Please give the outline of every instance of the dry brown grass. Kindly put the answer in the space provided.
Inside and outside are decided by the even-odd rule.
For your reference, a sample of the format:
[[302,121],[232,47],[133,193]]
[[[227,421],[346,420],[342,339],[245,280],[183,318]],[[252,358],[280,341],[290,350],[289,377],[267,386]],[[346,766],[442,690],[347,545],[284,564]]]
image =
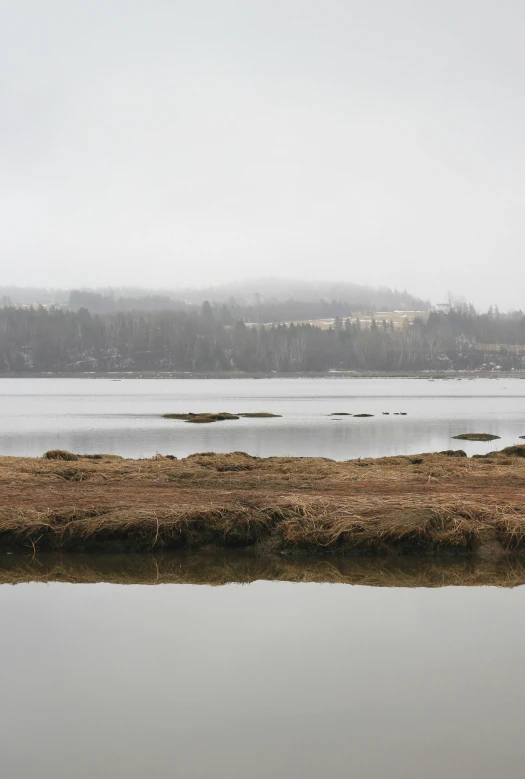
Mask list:
[[77,461],[79,456],[66,450],[49,450],[43,454],[44,459],[54,460],[71,461]]
[[200,453],[179,461],[160,456],[150,460],[125,460],[106,456],[96,459],[79,456],[76,461],[0,457],[0,547],[24,548],[32,552],[39,549],[117,549],[140,550],[213,546],[222,547],[254,546],[273,550],[302,551],[401,553],[419,551],[433,553],[439,550],[500,553],[525,548],[525,445],[475,459],[439,454],[335,462],[321,458],[256,458],[238,451],[231,454]]

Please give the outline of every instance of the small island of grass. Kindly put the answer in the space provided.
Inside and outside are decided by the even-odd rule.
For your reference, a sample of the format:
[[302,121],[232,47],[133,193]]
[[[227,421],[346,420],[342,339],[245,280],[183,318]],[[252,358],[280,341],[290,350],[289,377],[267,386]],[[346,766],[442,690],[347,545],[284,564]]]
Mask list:
[[161,415],[166,419],[174,419],[197,424],[205,424],[220,421],[237,420],[242,417],[249,418],[268,418],[279,417],[280,415],[274,414],[267,412],[253,412],[233,414],[227,412],[211,413],[208,412],[204,413],[168,413]]
[[454,436],[453,435],[453,439],[459,440],[478,441],[490,441],[500,439],[500,436],[484,433],[466,433]]
[[172,413],[164,414],[162,418],[171,419],[175,419],[197,424],[202,424],[214,422],[239,419],[241,417],[225,412],[221,412],[219,413],[188,413],[184,414],[178,413]]

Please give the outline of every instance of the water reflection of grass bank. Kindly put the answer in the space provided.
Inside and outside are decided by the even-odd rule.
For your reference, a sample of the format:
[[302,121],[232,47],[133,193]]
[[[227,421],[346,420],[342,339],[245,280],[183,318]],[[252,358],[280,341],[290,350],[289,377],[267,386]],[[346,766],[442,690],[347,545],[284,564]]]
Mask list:
[[0,554],[0,584],[16,584],[30,582],[100,583],[153,585],[158,584],[184,584],[218,586],[233,583],[247,584],[256,581],[321,582],[379,587],[415,587],[482,586],[514,587],[525,584],[525,557],[510,556],[496,561],[462,558],[449,560],[417,557],[372,557],[362,558],[334,557],[294,558],[278,555],[223,550],[212,552],[179,552],[158,554],[43,554],[36,556]]
[[318,458],[258,458],[239,452],[228,454],[203,453],[180,460],[161,457],[142,461],[78,456],[74,460],[15,458],[0,458],[0,548],[22,548],[32,553],[45,549],[76,550],[155,550],[172,548],[247,547],[288,554],[329,551],[341,554],[472,553],[495,556],[525,547],[525,446],[515,446],[486,457],[468,458],[455,452],[339,462]]

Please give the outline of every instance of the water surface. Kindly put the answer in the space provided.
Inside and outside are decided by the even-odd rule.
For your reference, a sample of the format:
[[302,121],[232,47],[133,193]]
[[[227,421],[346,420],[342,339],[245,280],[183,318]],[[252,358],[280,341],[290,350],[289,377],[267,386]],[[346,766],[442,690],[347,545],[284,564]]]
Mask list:
[[[408,779],[460,777],[519,779],[525,758],[522,722],[525,642],[525,587],[374,587],[340,584],[255,581],[249,584],[217,586],[182,584],[139,585],[47,583],[0,584],[1,643],[0,654],[2,775],[14,779],[277,779]],[[39,562],[28,557],[17,565],[38,568]]]
[[[182,457],[198,451],[244,451],[256,455],[324,456],[336,459],[402,454],[462,447],[471,455],[518,443],[520,435],[525,435],[525,381],[518,379],[462,379],[439,380],[417,379],[243,379],[227,380],[81,379],[51,378],[47,379],[0,379],[0,455],[38,456],[50,448],[64,448],[80,453],[108,452],[130,457],[149,457],[158,452]],[[266,411],[284,415],[278,419],[244,419],[201,426],[161,418],[164,412],[228,411],[233,412]],[[451,436],[467,432],[486,432],[501,436],[501,440],[487,443],[457,442]],[[333,417],[329,414],[340,412],[375,414],[372,418]],[[408,416],[394,416],[401,411]]]

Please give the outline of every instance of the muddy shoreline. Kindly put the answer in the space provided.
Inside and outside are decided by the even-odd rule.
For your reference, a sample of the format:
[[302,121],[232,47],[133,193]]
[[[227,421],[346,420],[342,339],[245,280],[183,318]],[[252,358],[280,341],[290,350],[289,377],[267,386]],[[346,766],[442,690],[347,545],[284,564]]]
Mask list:
[[0,457],[0,551],[22,550],[33,555],[42,551],[156,552],[169,549],[244,548],[290,556],[317,553],[345,556],[368,555],[473,555],[490,560],[525,550],[525,445],[470,459],[458,451],[338,462],[321,458],[255,457],[239,452],[228,454],[200,453],[180,460],[159,455],[151,460],[128,460],[111,455],[79,456],[72,460]]

